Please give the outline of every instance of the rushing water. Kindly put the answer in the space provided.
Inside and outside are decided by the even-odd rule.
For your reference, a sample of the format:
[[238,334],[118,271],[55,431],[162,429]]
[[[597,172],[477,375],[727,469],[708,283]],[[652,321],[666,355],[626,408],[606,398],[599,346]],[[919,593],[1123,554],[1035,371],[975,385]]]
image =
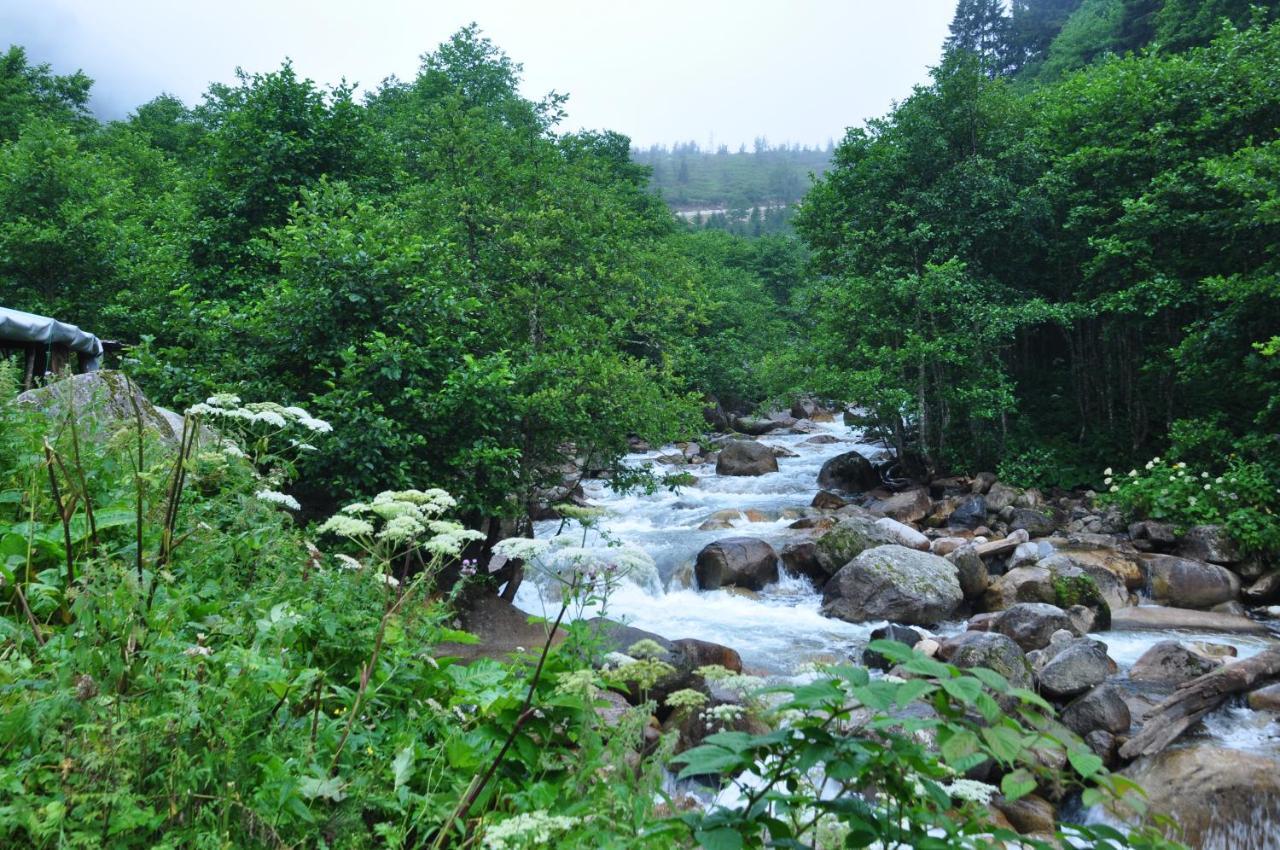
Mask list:
[[[659,592],[626,582],[610,596],[606,615],[671,639],[699,638],[737,649],[750,672],[778,677],[793,676],[805,662],[856,659],[878,622],[852,624],[820,615],[821,596],[806,579],[786,576],[757,594],[733,590],[700,591],[692,586],[692,566],[698,552],[711,542],[731,535],[765,538],[778,549],[808,533],[788,528],[817,493],[817,475],[825,460],[853,449],[872,457],[883,448],[859,442],[857,433],[838,423],[818,424],[814,434],[767,435],[759,441],[789,450],[797,456],[778,458],[779,472],[755,477],[716,476],[713,464],[686,467],[699,481],[676,492],[661,490],[651,494],[617,495],[602,481],[586,482],[587,499],[607,512],[598,523],[599,532],[613,540],[640,546],[656,561],[664,590]],[[1123,671],[1154,643],[1161,640],[1206,641],[1234,646],[1238,658],[1251,656],[1274,642],[1268,637],[1156,631],[1109,631],[1096,634]],[[1226,708],[1207,718],[1203,736],[1239,749],[1274,749],[1280,735],[1280,725],[1245,709]],[[526,580],[516,598],[519,607],[542,616],[558,607],[543,599],[536,583]],[[725,511],[736,511],[732,529],[700,530],[699,525]],[[656,463],[656,457],[673,452],[671,448],[633,456],[632,463],[653,465],[659,471],[671,470]],[[535,533],[542,538],[558,533],[559,521],[539,522]],[[938,629],[944,634],[959,630],[963,624],[953,623]],[[836,438],[839,442],[813,442],[818,434]]]

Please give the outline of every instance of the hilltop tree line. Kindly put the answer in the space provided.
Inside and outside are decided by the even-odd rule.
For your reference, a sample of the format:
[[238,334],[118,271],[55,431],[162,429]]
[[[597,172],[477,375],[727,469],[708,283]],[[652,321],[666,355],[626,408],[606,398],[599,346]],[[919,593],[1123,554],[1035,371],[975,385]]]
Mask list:
[[[710,220],[711,211],[720,210],[735,213],[728,218],[745,219],[753,208],[779,209],[798,203],[809,187],[811,174],[821,174],[828,166],[833,146],[811,147],[804,145],[771,145],[765,137],[757,137],[749,148],[743,143],[734,152],[726,145],[719,145],[714,151],[701,148],[696,142],[678,143],[670,147],[658,145],[632,150],[633,161],[650,169],[650,185],[666,203],[679,211],[704,211],[704,221]],[[780,221],[777,228],[751,228],[753,235],[782,229]]]
[[347,495],[430,482],[451,489],[475,516],[521,515],[536,489],[559,482],[562,461],[574,453],[592,469],[615,470],[632,434],[659,442],[697,429],[704,394],[754,401],[775,392],[774,352],[787,350],[778,297],[797,277],[799,258],[789,250],[745,249],[720,234],[690,234],[649,190],[647,169],[632,161],[630,140],[613,132],[563,132],[563,97],[526,100],[516,91],[521,68],[471,27],[425,56],[415,79],[387,81],[360,99],[349,85],[325,88],[298,76],[291,65],[215,85],[193,107],[162,94],[124,120],[101,124],[87,111],[91,82],[80,73],[61,77],[13,46],[0,63],[0,303],[76,323],[104,337],[134,343],[126,366],[154,399],[181,408],[223,389],[250,399],[302,403],[335,426],[323,460],[305,470],[306,501],[323,506]]

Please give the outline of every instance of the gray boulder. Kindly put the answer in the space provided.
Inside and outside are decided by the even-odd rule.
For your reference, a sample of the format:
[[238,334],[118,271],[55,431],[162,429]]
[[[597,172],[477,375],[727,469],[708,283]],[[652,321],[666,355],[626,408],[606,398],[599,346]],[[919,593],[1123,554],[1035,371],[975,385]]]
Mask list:
[[931,625],[952,615],[964,599],[954,565],[938,556],[896,545],[883,545],[864,551],[838,571],[824,588],[823,614],[852,622],[884,619],[904,624]]
[[778,555],[770,544],[761,539],[749,537],[733,537],[716,541],[703,548],[698,554],[695,566],[695,573],[699,588],[706,590],[713,590],[725,586],[731,586],[758,591],[768,584],[778,581]]
[[1007,507],[1011,507],[1022,494],[1021,490],[996,481],[986,493],[986,506],[988,510],[998,513]]
[[1077,627],[1066,611],[1056,606],[1044,603],[1017,603],[999,614],[993,622],[993,630],[1011,638],[1025,651],[1041,649],[1049,645],[1053,634],[1062,629],[1079,635]]
[[1027,508],[1014,507],[1007,524],[1011,530],[1023,529],[1027,531],[1031,537],[1046,537],[1052,534],[1057,527],[1057,523],[1053,518],[1038,510]]
[[1108,656],[1105,644],[1087,637],[1065,641],[1063,647],[1054,649],[1052,656],[1036,674],[1042,693],[1054,699],[1066,699],[1083,693],[1105,681],[1113,663]]
[[1221,525],[1199,525],[1189,528],[1178,543],[1174,553],[1182,557],[1224,565],[1231,565],[1243,560],[1243,554]]
[[855,450],[832,457],[824,463],[819,472],[818,484],[821,488],[849,492],[860,492],[870,490],[880,485],[880,480],[870,461]]
[[1176,641],[1169,640],[1155,643],[1137,660],[1129,671],[1129,678],[1134,681],[1167,686],[1176,686],[1216,669],[1221,663],[1192,650]]
[[1166,555],[1148,555],[1146,559],[1152,598],[1159,603],[1177,607],[1206,609],[1218,604],[1236,599],[1240,591],[1240,579],[1224,567],[1206,562]]
[[1064,725],[1083,737],[1100,730],[1115,734],[1127,733],[1131,724],[1131,714],[1128,706],[1115,686],[1110,684],[1100,684],[1073,701],[1064,708],[1060,716]]
[[82,438],[108,437],[122,429],[133,429],[140,415],[144,430],[167,444],[176,446],[181,434],[181,416],[156,406],[149,401],[135,383],[122,372],[109,369],[75,375],[23,393],[16,398],[16,403],[32,406],[54,420],[63,420],[74,415]]
[[978,555],[975,546],[966,543],[953,550],[944,557],[957,567],[957,573],[964,597],[968,600],[979,599],[986,591],[991,581],[985,561]]
[[811,539],[789,544],[784,547],[780,554],[784,570],[789,574],[802,576],[811,580],[819,590],[823,587],[831,574],[823,568],[817,557],[817,544]]
[[974,494],[961,499],[950,514],[947,521],[951,527],[972,529],[982,525],[986,522],[987,508],[985,497],[979,494]]
[[1010,637],[999,633],[968,631],[945,644],[944,652],[948,661],[958,667],[965,668],[981,667],[991,669],[1005,677],[1015,687],[1029,688],[1032,684],[1032,668],[1023,651]]
[[869,517],[858,514],[846,516],[817,540],[815,554],[818,562],[829,575],[833,575],[842,567],[867,549],[895,542],[893,536]]
[[873,499],[865,507],[874,515],[887,517],[903,523],[915,523],[925,518],[931,512],[932,504],[927,489],[920,487]]
[[726,443],[717,455],[716,470],[717,475],[736,476],[756,476],[778,471],[777,459],[768,446],[753,441],[741,440],[734,440]]
[[930,541],[926,536],[917,530],[901,522],[887,517],[883,517],[876,521],[876,526],[880,528],[897,544],[921,551],[930,551]]

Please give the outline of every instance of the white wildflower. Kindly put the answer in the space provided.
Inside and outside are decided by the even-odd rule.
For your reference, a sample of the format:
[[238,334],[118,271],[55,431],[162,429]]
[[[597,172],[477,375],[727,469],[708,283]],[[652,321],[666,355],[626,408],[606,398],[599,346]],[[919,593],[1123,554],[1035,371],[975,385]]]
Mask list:
[[311,431],[317,433],[328,433],[333,430],[331,424],[324,420],[312,417],[298,419],[299,424]]
[[1109,485],[1113,484],[1113,478],[1108,476],[1104,480],[1104,484]]
[[233,408],[237,406],[241,403],[240,397],[231,393],[218,393],[206,399],[206,404],[213,407],[226,408]]
[[503,556],[513,560],[530,561],[542,556],[548,549],[550,545],[547,540],[541,540],[529,538],[517,537],[504,539],[495,544],[493,548],[494,554]]
[[407,502],[395,501],[387,501],[379,503],[375,503],[370,507],[373,513],[386,520],[390,520],[400,517],[411,517],[416,520],[421,518],[421,511],[417,506]]
[[264,489],[256,492],[255,497],[261,500],[282,506],[295,511],[301,510],[301,506],[293,496],[274,490]]
[[1201,473],[1201,478],[1206,478],[1206,479],[1210,477],[1208,472],[1206,471],[1205,471]]
[[216,414],[216,410],[206,403],[198,403],[186,409],[185,414],[195,416],[212,414]]
[[363,569],[363,564],[355,558],[345,554],[337,553],[335,558],[341,568],[349,570],[359,570]]
[[212,653],[212,649],[208,647],[199,645],[193,645],[184,650],[184,654],[190,657],[209,657]]
[[1207,483],[1203,486],[1203,490],[1207,491],[1211,490],[1212,485]]
[[262,422],[277,428],[284,428],[288,424],[281,414],[270,410],[253,413],[253,421],[258,422]]
[[1113,475],[1113,471],[1111,467],[1109,467],[1104,470],[1104,475],[1109,476]]
[[382,579],[387,586],[393,588],[398,588],[400,585],[400,581],[392,575],[388,574],[383,574]]
[[438,534],[424,544],[423,548],[435,553],[443,555],[458,555],[468,542],[484,539],[485,535],[479,531],[467,529],[460,529],[442,534]]
[[514,850],[525,847],[551,847],[553,835],[567,831],[579,823],[581,819],[574,817],[549,815],[545,810],[540,809],[520,814],[492,825],[486,829],[483,845],[488,850]]
[[1151,470],[1154,466],[1154,462],[1150,461],[1145,465],[1146,470]]
[[372,509],[369,504],[361,502],[355,502],[340,509],[342,513],[354,515],[354,514],[369,513]]
[[296,406],[287,406],[282,409],[282,413],[296,419],[308,419],[312,417],[306,410]]
[[1118,492],[1121,488],[1117,485],[1113,485],[1109,488],[1109,492]]
[[993,797],[999,791],[996,787],[979,781],[961,778],[941,787],[949,794],[956,799],[977,803],[981,805],[988,805]]
[[406,542],[414,539],[426,531],[425,527],[417,518],[407,515],[393,516],[378,534],[378,538],[395,542]]
[[228,439],[223,439],[221,446],[221,451],[227,456],[235,458],[245,458],[246,455],[239,445],[232,440]]
[[374,526],[367,521],[341,513],[328,518],[318,529],[320,533],[330,533],[342,537],[365,537],[372,536],[374,532]]
[[1138,473],[1136,469],[1131,469],[1128,474],[1129,477],[1137,477]]
[[563,672],[557,676],[556,692],[569,695],[580,695],[588,699],[594,699],[599,690],[596,685],[595,672],[589,668],[584,668],[578,670]]

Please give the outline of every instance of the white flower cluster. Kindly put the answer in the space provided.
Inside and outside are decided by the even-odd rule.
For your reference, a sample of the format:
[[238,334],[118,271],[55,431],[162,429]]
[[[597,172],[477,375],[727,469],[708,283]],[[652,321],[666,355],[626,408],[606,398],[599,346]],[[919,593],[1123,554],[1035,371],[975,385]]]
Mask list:
[[959,800],[977,803],[981,805],[988,805],[993,797],[998,793],[999,789],[989,784],[974,780],[959,778],[946,785],[942,786],[943,790],[953,797]]
[[548,539],[510,538],[501,541],[494,546],[494,553],[532,565],[531,576],[544,591],[563,588],[578,578],[590,584],[611,584],[624,578],[652,592],[661,591],[661,581],[655,561],[641,548],[632,544],[587,546],[580,545],[580,539],[567,535],[559,535]]
[[555,692],[570,695],[581,695],[588,699],[594,699],[598,692],[595,672],[589,668],[583,668],[577,670],[560,673],[557,678]]
[[197,404],[187,409],[187,413],[194,416],[209,416],[228,421],[239,421],[249,424],[260,423],[282,430],[293,423],[315,433],[327,433],[333,430],[328,422],[311,416],[305,409],[294,406],[283,406],[273,402],[259,402],[242,405],[240,397],[227,393],[221,393],[210,397],[203,403]]
[[[443,489],[382,491],[370,502],[360,502],[347,505],[320,526],[318,531],[341,537],[373,539],[399,546],[416,544],[436,554],[451,556],[459,554],[468,542],[483,539],[483,533],[466,528],[459,523],[436,518],[457,504],[455,499]],[[376,521],[382,523],[379,530],[375,525]]]
[[553,835],[567,831],[579,823],[581,819],[574,817],[551,815],[546,811],[540,809],[517,815],[488,827],[485,834],[483,846],[489,850],[516,850],[520,848],[549,846]]
[[293,496],[278,491],[267,489],[263,489],[255,492],[255,497],[261,500],[282,506],[291,510],[297,511],[301,510],[301,506]]

